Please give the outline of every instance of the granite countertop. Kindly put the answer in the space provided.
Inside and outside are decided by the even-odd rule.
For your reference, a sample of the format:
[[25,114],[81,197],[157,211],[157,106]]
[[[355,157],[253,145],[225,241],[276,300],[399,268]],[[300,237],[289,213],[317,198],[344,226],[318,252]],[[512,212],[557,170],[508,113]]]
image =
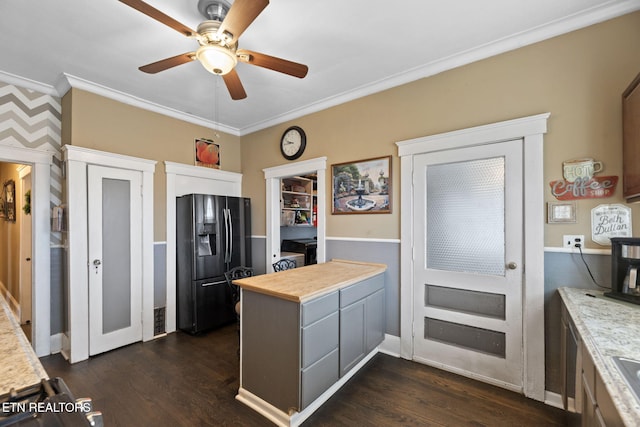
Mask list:
[[44,378],[48,378],[48,376],[34,352],[30,344],[10,310],[10,309],[4,298],[0,294],[0,395],[8,393],[12,387],[17,390],[38,383]]
[[244,289],[277,297],[283,299],[301,303],[350,285],[373,276],[383,273],[386,269],[386,265],[382,264],[340,260],[332,260],[332,261],[320,264],[315,264],[279,272],[235,280],[234,283]]
[[640,306],[616,300],[603,296],[603,292],[592,290],[569,288],[560,288],[559,293],[582,339],[582,343],[588,351],[625,425],[635,426],[640,418],[640,402],[635,396],[618,370],[612,357],[619,356],[631,359],[640,360],[640,334],[637,330],[640,326]]

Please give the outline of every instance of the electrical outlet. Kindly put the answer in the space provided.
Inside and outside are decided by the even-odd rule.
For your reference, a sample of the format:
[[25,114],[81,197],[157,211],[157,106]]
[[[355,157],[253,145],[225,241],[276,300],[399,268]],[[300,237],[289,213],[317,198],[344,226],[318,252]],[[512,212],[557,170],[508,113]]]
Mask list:
[[575,244],[580,244],[583,248],[584,246],[584,235],[563,235],[563,247],[566,248],[576,248]]

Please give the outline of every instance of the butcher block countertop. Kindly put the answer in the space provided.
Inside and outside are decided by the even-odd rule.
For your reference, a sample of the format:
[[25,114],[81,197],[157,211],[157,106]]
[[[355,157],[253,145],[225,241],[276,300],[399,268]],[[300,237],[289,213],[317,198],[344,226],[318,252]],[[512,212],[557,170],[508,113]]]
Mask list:
[[246,290],[264,294],[296,302],[302,303],[382,273],[386,270],[387,266],[383,264],[341,260],[333,260],[322,264],[315,264],[274,273],[261,275],[235,280],[235,284]]
[[11,388],[20,389],[38,383],[44,378],[49,378],[18,323],[13,316],[8,305],[2,295],[0,295],[0,395],[4,394],[9,392]]

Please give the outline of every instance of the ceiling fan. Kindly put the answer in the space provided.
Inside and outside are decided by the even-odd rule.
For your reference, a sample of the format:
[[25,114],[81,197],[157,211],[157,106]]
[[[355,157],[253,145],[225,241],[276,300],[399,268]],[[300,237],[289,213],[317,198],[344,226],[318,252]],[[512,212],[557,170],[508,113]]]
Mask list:
[[154,74],[182,64],[197,60],[211,73],[221,75],[233,100],[246,99],[246,93],[235,68],[238,61],[272,70],[300,78],[305,78],[309,68],[305,65],[260,53],[238,48],[238,40],[241,35],[264,9],[269,4],[269,0],[237,0],[231,5],[224,0],[198,0],[198,10],[207,19],[200,24],[195,31],[146,3],[140,0],[118,0],[177,31],[187,37],[196,39],[200,46],[195,52],[184,53],[139,67],[142,72]]

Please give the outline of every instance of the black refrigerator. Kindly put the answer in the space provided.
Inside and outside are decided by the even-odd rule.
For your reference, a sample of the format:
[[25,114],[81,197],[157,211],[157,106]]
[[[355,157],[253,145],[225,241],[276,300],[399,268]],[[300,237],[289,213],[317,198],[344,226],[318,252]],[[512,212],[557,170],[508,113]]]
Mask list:
[[250,199],[246,198],[198,194],[190,194],[176,198],[176,221],[177,323],[179,329],[193,334],[227,324],[236,320],[230,287],[227,285],[224,273],[233,267],[240,266],[251,267],[251,222]]

